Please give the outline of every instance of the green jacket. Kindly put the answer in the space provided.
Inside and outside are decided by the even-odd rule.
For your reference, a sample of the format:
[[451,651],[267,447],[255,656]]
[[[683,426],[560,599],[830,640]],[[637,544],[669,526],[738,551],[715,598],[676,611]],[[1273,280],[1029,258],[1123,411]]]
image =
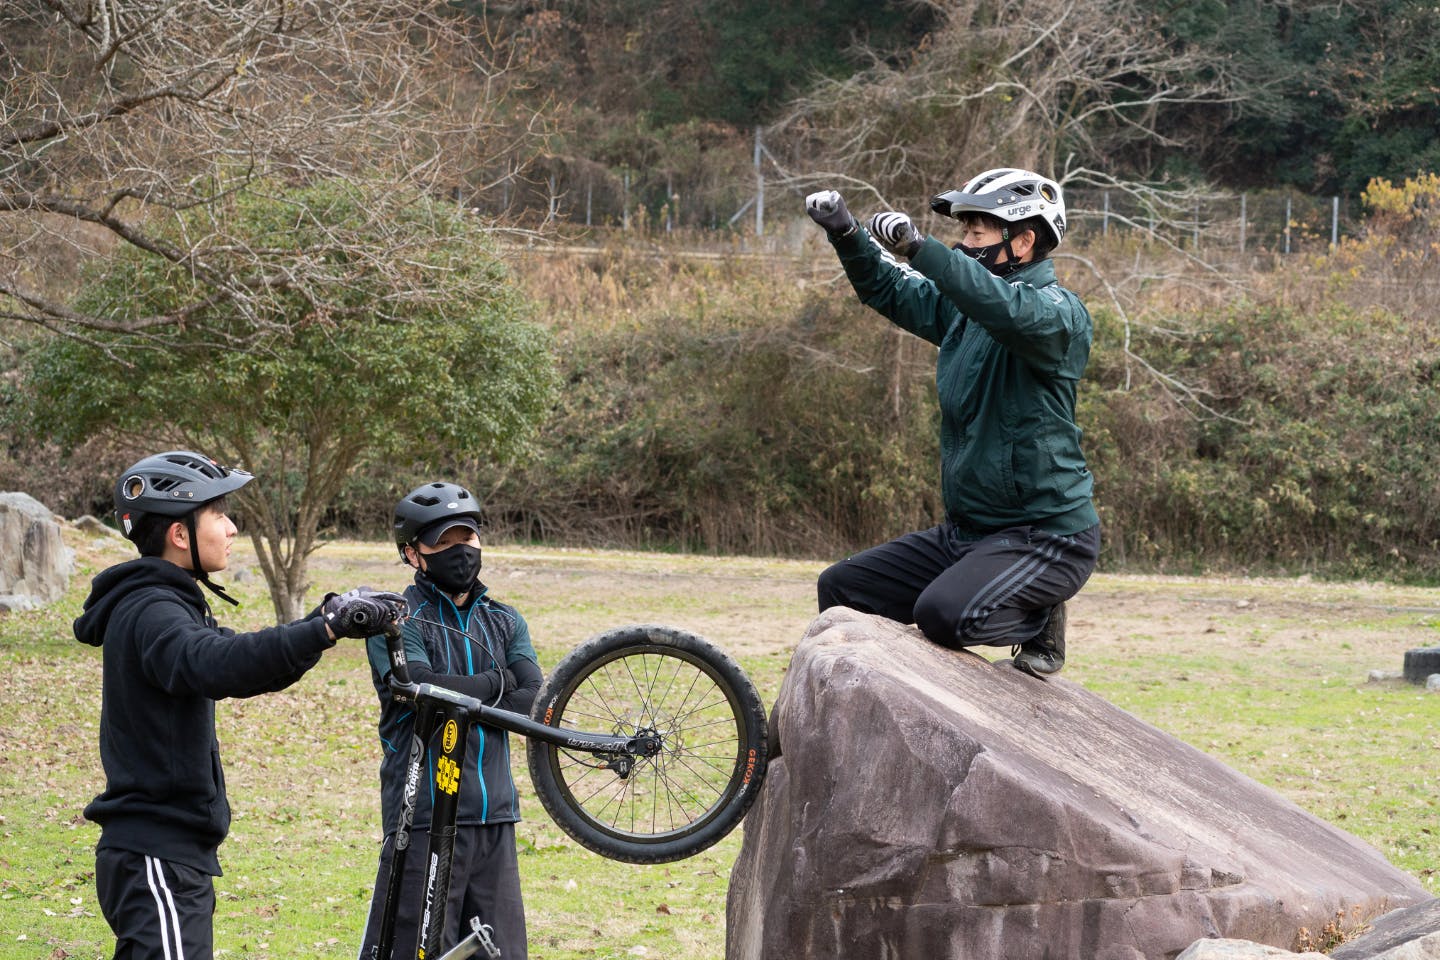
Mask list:
[[1075,421],[1076,387],[1088,361],[1093,329],[1089,313],[1078,298],[1058,284],[1051,260],[1040,260],[1001,280],[969,257],[929,237],[906,267],[887,254],[863,228],[833,242],[846,272],[861,301],[911,333],[939,346],[937,384],[941,421],[942,488],[947,517],[964,536],[976,538],[1007,527],[1029,524],[1056,535],[1072,535],[1099,523],[1092,499],[1093,481],[1081,449],[1081,431]]

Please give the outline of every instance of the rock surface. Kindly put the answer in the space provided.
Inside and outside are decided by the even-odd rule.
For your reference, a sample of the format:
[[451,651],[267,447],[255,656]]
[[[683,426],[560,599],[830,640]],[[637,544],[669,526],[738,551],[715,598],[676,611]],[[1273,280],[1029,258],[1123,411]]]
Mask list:
[[87,514],[74,520],[72,525],[81,532],[93,536],[117,540],[125,540],[124,536],[119,531],[93,515]]
[[1401,947],[1410,947],[1405,953],[1428,960],[1440,960],[1440,897],[1406,908],[1395,910],[1375,920],[1367,932],[1336,948],[1331,955],[1336,960],[1366,960],[1383,957],[1387,960],[1399,960]]
[[0,493],[0,610],[21,610],[43,605],[58,599],[63,595],[74,567],[74,554],[64,543],[59,523],[49,509],[28,494],[16,492]]
[[1325,960],[1325,955],[1313,952],[1295,953],[1271,946],[1258,944],[1251,941],[1230,939],[1207,939],[1198,941],[1182,952],[1176,960]]
[[1422,885],[1362,841],[1311,816],[1274,792],[1062,678],[1044,682],[978,656],[932,646],[912,628],[837,607],[816,618],[794,654],[774,711],[784,754],[770,766],[764,791],[745,822],[742,850],[732,872],[727,911],[727,958],[964,958],[968,960],[1145,960],[1174,957],[1201,938],[1235,938],[1288,948],[1301,927],[1318,930],[1341,909],[1369,917],[1430,898]]

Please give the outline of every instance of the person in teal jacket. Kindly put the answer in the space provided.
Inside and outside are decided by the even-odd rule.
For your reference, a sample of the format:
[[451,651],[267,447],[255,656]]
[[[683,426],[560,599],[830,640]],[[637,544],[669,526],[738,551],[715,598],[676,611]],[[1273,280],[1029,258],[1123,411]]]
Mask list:
[[[413,582],[402,594],[409,608],[401,631],[411,680],[445,688],[503,709],[528,715],[543,678],[525,618],[516,608],[495,598],[481,579],[480,504],[469,490],[455,483],[439,481],[419,485],[395,505],[392,530],[401,559],[414,570]],[[465,766],[459,778],[453,861],[444,932],[436,953],[454,947],[469,931],[472,916],[492,928],[494,942],[507,960],[526,960],[528,946],[515,834],[520,815],[519,795],[511,772],[511,744],[505,730],[478,723],[468,728]],[[385,638],[376,636],[368,644],[372,681],[380,703],[382,850],[359,960],[374,960],[401,815],[411,740],[415,731],[414,703],[394,698],[388,684],[390,665]],[[423,785],[417,794],[396,919],[393,957],[414,957],[425,908],[427,864],[441,732],[434,732],[427,747]]]
[[1075,413],[1077,384],[1088,362],[1093,324],[1079,297],[1059,285],[1049,254],[1065,235],[1065,210],[1060,185],[1031,171],[1003,168],[985,172],[931,201],[935,212],[960,221],[963,239],[953,248],[920,233],[905,213],[879,212],[862,228],[836,191],[825,189],[806,198],[807,213],[825,229],[860,300],[904,329],[938,346],[937,368],[944,522],[852,556],[823,570],[818,583],[819,608],[842,605],[918,626],[931,641],[950,647],[987,645],[1019,647],[1012,664],[1037,677],[1053,676],[1065,664],[1065,602],[1081,589],[1099,558],[1100,528]]

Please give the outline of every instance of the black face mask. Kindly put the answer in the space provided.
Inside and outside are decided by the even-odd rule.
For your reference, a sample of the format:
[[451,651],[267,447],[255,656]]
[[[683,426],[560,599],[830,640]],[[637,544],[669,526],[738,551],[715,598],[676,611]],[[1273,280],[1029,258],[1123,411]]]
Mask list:
[[481,548],[462,543],[431,554],[424,554],[425,574],[435,585],[448,594],[456,595],[466,592],[474,585],[482,564]]
[[[980,247],[973,247],[958,243],[956,249],[975,260],[996,276],[1005,277],[1024,265],[1016,262],[1008,237],[996,243]],[[1003,263],[996,263],[997,257],[1003,249],[1008,259]]]

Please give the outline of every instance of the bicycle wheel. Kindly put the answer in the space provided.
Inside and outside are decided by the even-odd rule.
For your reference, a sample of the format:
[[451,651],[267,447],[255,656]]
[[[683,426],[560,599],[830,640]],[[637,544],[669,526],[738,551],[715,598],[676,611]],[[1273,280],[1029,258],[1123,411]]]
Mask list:
[[613,629],[585,641],[556,666],[537,695],[533,715],[538,722],[579,731],[658,739],[659,749],[651,755],[598,755],[532,740],[527,741],[529,768],[534,788],[547,812],[564,831],[585,847],[608,858],[634,863],[664,863],[689,857],[714,844],[735,827],[758,795],[767,760],[766,715],[752,682],[729,656],[697,635],[665,626],[637,625]]

